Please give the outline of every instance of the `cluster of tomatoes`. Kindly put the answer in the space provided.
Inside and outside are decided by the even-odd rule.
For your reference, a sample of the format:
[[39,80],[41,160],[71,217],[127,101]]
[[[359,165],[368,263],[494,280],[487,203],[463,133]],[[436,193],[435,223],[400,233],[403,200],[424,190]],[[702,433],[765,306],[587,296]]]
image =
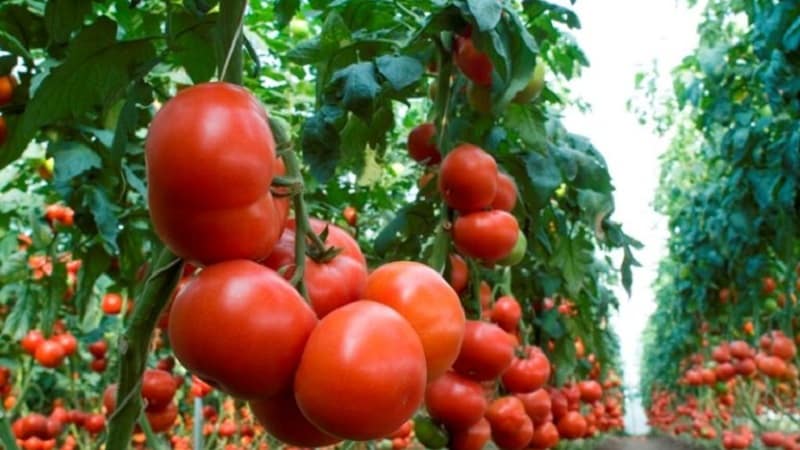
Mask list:
[[55,326],[53,335],[48,338],[39,330],[30,330],[22,339],[20,343],[24,351],[34,357],[37,362],[44,367],[49,368],[55,368],[60,366],[66,358],[76,353],[77,349],[77,339],[62,326]]
[[[145,403],[145,416],[153,432],[158,433],[169,430],[175,422],[178,416],[178,405],[173,401],[178,385],[178,379],[167,371],[156,369],[148,369],[143,374],[141,386],[141,395]],[[103,395],[103,405],[107,414],[111,416],[116,410],[117,384],[111,384],[106,389]]]
[[[105,427],[105,419],[103,415],[98,413],[89,413],[78,410],[67,410],[60,401],[57,401],[48,417],[37,413],[31,413],[16,420],[12,425],[12,430],[19,446],[25,450],[48,450],[56,448],[56,440],[62,433],[65,428],[71,424],[86,431],[91,435],[98,435]],[[61,450],[75,450],[78,446],[73,436],[68,436],[60,447]]]
[[50,225],[54,227],[58,225],[66,227],[70,227],[74,225],[74,210],[68,206],[57,204],[50,204],[45,209],[45,218]]
[[16,403],[16,398],[12,394],[13,385],[12,380],[12,374],[9,368],[4,366],[0,366],[0,398],[2,401],[3,408],[7,410],[13,408]]
[[108,345],[105,339],[101,338],[96,341],[88,344],[87,349],[92,357],[92,361],[90,363],[90,369],[95,372],[101,373],[105,371],[107,364],[106,354],[108,349]]

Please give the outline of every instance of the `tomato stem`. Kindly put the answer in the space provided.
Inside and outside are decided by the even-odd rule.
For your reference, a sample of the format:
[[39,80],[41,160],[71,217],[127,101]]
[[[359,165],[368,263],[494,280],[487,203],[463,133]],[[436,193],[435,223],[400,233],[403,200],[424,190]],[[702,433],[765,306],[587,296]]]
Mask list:
[[304,280],[306,247],[308,246],[304,237],[310,228],[307,214],[306,207],[302,193],[303,192],[302,175],[300,171],[300,165],[295,152],[290,150],[280,153],[285,164],[288,177],[295,179],[300,187],[293,194],[293,206],[296,224],[294,248],[295,252],[295,270],[290,282],[307,301],[309,300],[307,289]]
[[19,450],[19,447],[17,445],[9,423],[7,414],[1,411],[0,412],[0,443],[2,443],[4,448],[11,450]]
[[113,449],[127,448],[136,421],[142,411],[142,401],[140,396],[141,380],[146,365],[150,341],[160,315],[167,304],[183,272],[183,261],[175,256],[167,248],[162,248],[153,264],[154,270],[146,281],[141,300],[137,301],[129,324],[124,335],[120,337],[119,347],[120,351],[120,364],[117,397],[118,401],[117,409],[112,415],[109,422],[109,430],[106,442],[106,448]]

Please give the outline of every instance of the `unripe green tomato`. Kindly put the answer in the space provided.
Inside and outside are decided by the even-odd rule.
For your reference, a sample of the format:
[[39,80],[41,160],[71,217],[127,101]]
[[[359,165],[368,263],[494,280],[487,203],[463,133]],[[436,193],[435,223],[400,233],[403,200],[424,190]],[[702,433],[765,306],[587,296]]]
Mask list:
[[518,235],[519,237],[510,254],[504,258],[498,261],[497,264],[504,266],[512,266],[517,264],[523,260],[526,253],[527,247],[527,240],[523,232],[520,230]]
[[467,89],[467,97],[468,103],[473,110],[483,114],[487,114],[491,113],[492,109],[491,89],[470,83],[469,87]]
[[774,298],[768,298],[764,303],[764,309],[770,314],[777,312],[779,308],[777,302]]
[[310,28],[308,23],[306,20],[298,18],[293,18],[289,24],[289,29],[291,36],[302,39],[308,38],[310,35]]
[[417,439],[425,448],[432,449],[439,449],[447,446],[449,439],[447,432],[436,424],[429,417],[420,417],[414,419],[414,431]]
[[526,86],[516,94],[513,100],[516,103],[522,104],[527,103],[537,98],[541,93],[545,84],[545,79],[546,68],[543,62],[537,59],[537,63],[534,70],[531,78]]
[[567,191],[567,186],[565,183],[561,183],[559,187],[556,189],[555,193],[557,197],[558,198],[562,198],[566,195]]

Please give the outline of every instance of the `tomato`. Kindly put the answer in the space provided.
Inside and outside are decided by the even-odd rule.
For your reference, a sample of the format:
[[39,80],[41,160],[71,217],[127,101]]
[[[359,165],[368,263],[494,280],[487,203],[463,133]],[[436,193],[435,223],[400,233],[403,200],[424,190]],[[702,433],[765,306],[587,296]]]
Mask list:
[[31,330],[21,339],[21,345],[24,351],[29,354],[34,355],[36,351],[40,344],[45,341],[44,336],[41,331],[37,330]]
[[769,276],[762,278],[762,293],[766,295],[770,295],[774,292],[777,286],[775,279]]
[[547,420],[551,413],[551,407],[552,405],[549,393],[544,389],[538,389],[529,393],[517,394],[517,396],[522,402],[526,412],[536,426],[541,424]]
[[565,395],[560,391],[555,389],[549,391],[550,396],[551,400],[551,411],[554,418],[558,420],[564,416],[568,411],[568,401]]
[[99,359],[95,359],[90,362],[90,369],[95,372],[100,373],[104,372],[107,366],[107,361],[104,357]]
[[101,338],[100,340],[94,342],[89,344],[87,348],[94,358],[100,359],[105,357],[107,350],[108,346],[105,340]]
[[102,302],[102,309],[105,314],[111,315],[115,315],[121,312],[123,300],[120,294],[116,293],[108,293],[103,296]]
[[730,350],[727,344],[722,344],[712,349],[712,358],[715,362],[720,363],[725,363],[730,361],[731,357]]
[[734,366],[738,374],[744,376],[749,376],[755,373],[757,369],[755,361],[751,358],[748,358],[737,361]]
[[722,381],[727,381],[733,378],[736,374],[736,369],[732,364],[728,363],[723,363],[718,365],[715,369],[715,376],[717,380]]
[[579,412],[571,411],[559,420],[557,426],[560,436],[566,439],[577,439],[583,437],[586,433],[588,425],[584,417]]
[[558,430],[554,424],[550,422],[548,422],[536,427],[529,446],[534,449],[548,449],[553,448],[558,445],[560,439]]
[[748,358],[752,356],[753,352],[751,347],[744,341],[738,340],[730,343],[729,347],[731,355],[736,358],[741,359]]
[[507,295],[497,299],[490,312],[490,319],[504,330],[508,332],[515,332],[522,317],[522,311],[521,307],[515,298]]
[[527,251],[527,239],[521,229],[518,234],[518,238],[511,251],[507,256],[497,261],[497,264],[504,266],[512,266],[521,262],[524,258]]
[[544,88],[545,82],[545,76],[546,68],[543,62],[537,58],[536,65],[529,81],[524,88],[515,95],[512,101],[516,103],[523,104],[527,103],[537,98],[541,93]]
[[510,367],[514,356],[514,342],[508,334],[496,325],[481,321],[469,320],[466,324],[462,348],[453,366],[456,371],[478,381],[488,381],[499,377],[504,371]]
[[458,294],[467,287],[469,279],[469,272],[467,264],[462,257],[457,254],[453,253],[449,255],[450,269],[449,283]]
[[498,448],[510,450],[520,450],[526,447],[531,441],[534,431],[532,422],[525,412],[524,406],[518,398],[511,396],[507,396],[498,398],[491,403],[486,414],[486,418],[490,425],[492,438]]
[[784,336],[776,336],[772,342],[770,348],[771,354],[780,358],[787,361],[793,359],[796,354],[796,347],[792,340]]
[[67,333],[56,335],[53,339],[59,343],[62,347],[66,356],[70,356],[76,352],[77,348],[77,341],[75,337],[71,334]]
[[471,109],[480,114],[491,114],[493,107],[493,101],[491,88],[472,83],[468,85],[466,93],[467,98],[467,102]]
[[516,218],[505,211],[494,210],[475,212],[456,218],[453,228],[453,241],[459,253],[488,262],[493,262],[505,258],[511,253],[519,238],[519,227]]
[[758,369],[766,375],[772,378],[779,378],[783,377],[787,370],[786,362],[780,358],[775,356],[765,356],[758,360],[757,363]]
[[354,206],[348,206],[344,208],[342,215],[345,220],[351,227],[357,227],[358,212]]
[[97,434],[101,432],[105,427],[105,417],[101,414],[89,414],[83,423],[83,427],[91,434]]
[[439,189],[445,201],[451,208],[464,212],[476,211],[488,207],[494,199],[497,191],[497,166],[493,157],[481,148],[471,144],[461,144],[446,155],[442,162],[438,184]]
[[343,439],[364,440],[380,438],[394,431],[410,418],[422,402],[426,383],[426,367],[423,346],[413,327],[399,313],[385,305],[371,301],[358,301],[335,310],[322,319],[309,338],[295,377],[295,390],[297,403],[304,416],[321,430]]
[[769,432],[762,432],[761,439],[763,444],[768,447],[780,447],[784,446],[787,440],[783,433],[776,431]]
[[[331,311],[345,304],[361,299],[367,279],[366,261],[356,241],[347,233],[339,227],[319,220],[311,219],[311,229],[318,234],[322,233],[327,226],[328,234],[325,244],[341,250],[331,260],[318,262],[307,256],[305,260],[305,269],[304,278],[312,306],[319,318],[323,317]],[[275,270],[282,269],[285,279],[291,279],[294,274],[295,262],[295,221],[290,219],[281,238],[271,254],[263,264]]]
[[37,413],[31,413],[21,419],[20,433],[17,437],[24,439],[34,436],[47,439],[48,435],[47,429],[48,421],[47,417]]
[[41,343],[37,348],[34,355],[35,359],[43,366],[49,368],[54,368],[60,366],[66,355],[65,350],[57,340],[49,339]]
[[412,326],[419,336],[425,351],[428,381],[432,380],[444,374],[452,365],[459,353],[464,336],[465,322],[465,314],[457,294],[439,273],[424,264],[406,261],[397,261],[380,266],[369,275],[363,297],[389,306],[399,312]]
[[4,76],[0,76],[0,106],[4,106],[8,104],[12,101],[14,89],[16,84],[15,79],[10,75],[6,75]]
[[497,209],[504,210],[509,212],[513,210],[516,204],[517,198],[517,187],[513,178],[507,174],[499,171],[497,181],[497,189],[496,194],[490,206],[493,209]]
[[282,232],[283,211],[272,197],[270,186],[277,169],[275,143],[267,121],[267,115],[258,100],[243,88],[222,81],[197,85],[180,91],[162,107],[151,122],[145,146],[150,216],[157,235],[175,254],[190,261],[205,264],[236,259],[260,260],[268,256]]
[[327,446],[335,443],[341,440],[320,430],[306,419],[298,408],[293,391],[289,390],[277,396],[266,399],[250,401],[250,406],[254,414],[267,432],[286,444],[304,447],[318,447]]
[[478,422],[483,416],[487,407],[487,403],[484,391],[480,384],[455,372],[450,371],[428,384],[425,394],[425,406],[430,416],[447,427],[459,429],[467,428]]
[[542,387],[550,377],[551,371],[551,367],[548,359],[544,353],[539,349],[535,347],[531,347],[526,350],[527,356],[525,359],[515,358],[509,368],[502,374],[502,381],[507,390],[512,393],[521,393],[532,392]]
[[178,409],[176,403],[168,403],[162,410],[146,411],[145,414],[149,424],[153,431],[153,432],[158,433],[169,430],[174,424],[178,415]]
[[1,114],[0,116],[0,146],[1,146],[5,143],[8,133],[7,125],[6,120]]
[[[591,380],[586,380],[578,383],[578,387],[580,391],[580,396],[581,400],[587,403],[592,403],[598,401],[602,398],[603,392],[602,387],[597,381]],[[711,372],[712,376],[714,373],[712,370]],[[712,382],[706,384],[714,384]]]
[[476,84],[483,86],[490,86],[492,82],[493,65],[488,55],[475,48],[473,41],[470,37],[457,36],[455,45],[456,51],[454,61],[464,74],[468,78]]
[[450,431],[450,442],[448,448],[451,450],[480,450],[484,449],[491,435],[491,428],[489,423],[485,418],[481,418],[478,422],[466,429],[458,429]]
[[410,133],[407,139],[407,146],[410,157],[415,161],[429,165],[438,164],[441,160],[441,155],[435,141],[436,135],[436,126],[432,123],[424,123],[414,128]]
[[163,370],[153,369],[146,369],[143,375],[141,389],[141,394],[147,402],[147,411],[161,410],[171,401],[175,394],[177,387],[175,380],[169,372]]
[[191,279],[174,300],[170,314],[169,335],[174,354],[186,368],[207,382],[237,397],[245,399],[262,398],[282,392],[290,386],[306,341],[317,321],[313,312],[289,283],[272,270],[251,261],[233,260],[207,267]]

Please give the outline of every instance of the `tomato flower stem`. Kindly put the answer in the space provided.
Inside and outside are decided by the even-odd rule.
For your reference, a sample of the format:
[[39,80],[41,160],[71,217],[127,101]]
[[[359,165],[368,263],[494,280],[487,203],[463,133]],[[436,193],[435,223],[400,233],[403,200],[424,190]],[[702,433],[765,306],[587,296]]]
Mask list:
[[136,421],[143,409],[140,395],[142,375],[145,369],[150,341],[159,317],[169,300],[183,272],[183,261],[175,256],[167,248],[162,248],[153,264],[154,270],[146,282],[141,300],[137,302],[125,334],[120,338],[119,347],[121,357],[118,381],[117,402],[117,409],[112,415],[109,422],[109,430],[106,442],[106,448],[113,449],[127,448]]

